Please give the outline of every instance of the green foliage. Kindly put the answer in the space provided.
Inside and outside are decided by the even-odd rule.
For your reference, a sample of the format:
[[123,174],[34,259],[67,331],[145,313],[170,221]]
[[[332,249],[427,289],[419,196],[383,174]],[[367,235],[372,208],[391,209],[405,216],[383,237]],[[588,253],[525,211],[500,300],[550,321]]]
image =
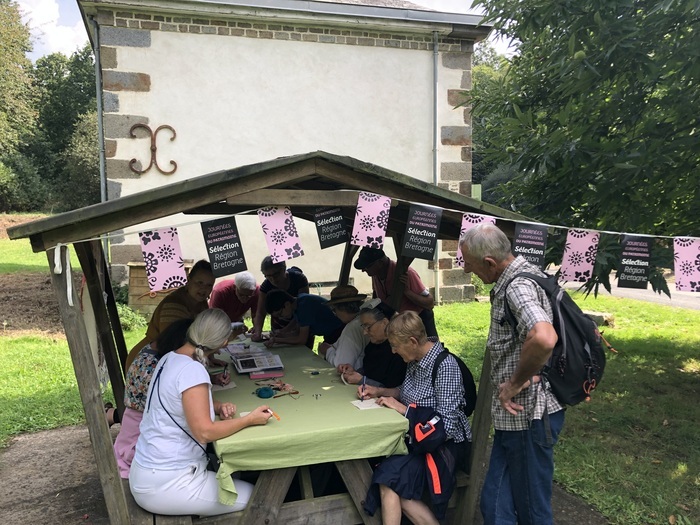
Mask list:
[[0,212],[26,212],[44,208],[46,195],[48,190],[45,184],[31,160],[21,153],[14,153],[6,156],[3,160],[4,166],[12,172],[12,187],[11,198],[2,203],[2,197],[0,197]]
[[693,235],[700,231],[700,150],[697,135],[700,125],[700,47],[700,3],[683,0],[564,0],[546,3],[539,0],[480,0],[476,3],[486,11],[486,19],[508,38],[520,42],[519,51],[504,74],[488,92],[474,92],[474,117],[496,118],[499,124],[493,128],[492,148],[487,153],[494,163],[511,163],[520,174],[507,187],[506,205],[513,205],[521,212],[547,223],[661,235]]
[[139,312],[135,311],[125,304],[117,303],[117,308],[122,329],[127,331],[142,330],[146,328],[147,324],[146,320]]
[[[18,240],[0,239],[0,274],[8,274],[24,272],[48,274],[49,268],[46,253],[42,252],[36,253],[32,251],[29,240],[25,239]],[[80,267],[75,251],[71,249],[71,267],[77,271]],[[35,218],[41,218],[41,215]]]
[[16,151],[31,134],[36,117],[34,105],[34,94],[29,73],[31,64],[24,54],[31,49],[29,28],[22,23],[18,3],[4,0],[0,2],[0,159]]
[[100,186],[99,155],[97,131],[97,115],[95,111],[91,111],[83,115],[79,116],[69,143],[62,155],[64,163],[62,182],[63,197],[62,202],[64,209],[75,209],[100,202]]
[[127,283],[123,285],[113,280],[111,283],[116,302],[124,305],[128,305],[128,299],[129,287]]

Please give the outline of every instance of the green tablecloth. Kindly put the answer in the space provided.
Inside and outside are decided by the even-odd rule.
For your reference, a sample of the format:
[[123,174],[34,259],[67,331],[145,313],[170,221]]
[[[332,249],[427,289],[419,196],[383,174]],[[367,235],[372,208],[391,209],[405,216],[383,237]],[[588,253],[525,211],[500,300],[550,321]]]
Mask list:
[[215,399],[236,404],[238,412],[246,412],[266,403],[280,416],[280,422],[273,417],[265,426],[250,427],[214,443],[222,462],[218,475],[221,488],[219,500],[224,504],[236,501],[230,474],[237,471],[265,470],[407,453],[404,438],[408,425],[407,420],[395,411],[387,408],[360,410],[350,403],[357,399],[357,386],[344,384],[333,367],[305,347],[272,348],[273,353],[279,354],[285,367],[285,376],[281,379],[301,392],[297,399],[287,396],[276,399],[260,399],[253,393],[258,386],[246,376],[234,373],[232,378],[237,384],[236,388],[214,392]]

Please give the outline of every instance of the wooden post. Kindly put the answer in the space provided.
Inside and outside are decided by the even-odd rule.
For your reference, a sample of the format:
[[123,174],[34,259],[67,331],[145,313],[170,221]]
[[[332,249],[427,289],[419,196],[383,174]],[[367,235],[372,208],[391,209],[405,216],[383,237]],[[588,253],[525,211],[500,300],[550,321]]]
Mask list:
[[[103,351],[110,379],[113,394],[120,414],[124,414],[124,378],[118,358],[109,316],[103,294],[103,289],[98,268],[102,270],[102,250],[99,241],[89,241],[74,244],[86,281],[93,310],[95,316],[98,335],[101,347]],[[94,256],[97,251],[99,259]]]
[[[126,524],[130,523],[127,502],[118,472],[108,425],[105,416],[100,386],[89,343],[87,332],[80,308],[78,298],[73,290],[72,295],[73,307],[69,304],[67,293],[68,286],[67,280],[73,278],[64,271],[58,275],[54,273],[54,253],[56,248],[46,251],[51,275],[52,286],[57,297],[62,321],[66,335],[75,372],[79,391],[85,414],[91,442],[94,450],[97,469],[111,523]],[[61,260],[65,260],[67,253],[66,247],[60,246]]]
[[108,265],[105,255],[100,244],[100,258],[103,262],[103,274],[105,277],[104,288],[107,295],[107,310],[110,318],[110,322],[117,349],[118,360],[124,376],[126,372],[124,369],[126,360],[128,353],[116,303],[114,292],[112,287]]
[[467,489],[466,497],[459,501],[455,516],[455,523],[473,523],[476,515],[480,489],[487,469],[487,460],[486,453],[488,446],[491,423],[491,405],[493,390],[490,379],[491,367],[490,352],[486,350],[484,357],[479,383],[478,398],[474,413],[472,429],[472,443],[470,459],[469,485]]
[[348,284],[351,268],[351,264],[353,259],[359,248],[358,246],[352,245],[348,242],[346,243],[338,281],[338,285],[344,285]]

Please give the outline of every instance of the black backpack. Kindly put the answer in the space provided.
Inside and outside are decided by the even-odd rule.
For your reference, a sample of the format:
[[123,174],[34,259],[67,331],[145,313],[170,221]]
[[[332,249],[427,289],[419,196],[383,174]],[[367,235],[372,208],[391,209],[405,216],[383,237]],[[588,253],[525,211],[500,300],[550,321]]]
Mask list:
[[446,348],[438,355],[435,360],[432,371],[432,384],[434,389],[437,376],[438,367],[449,354],[456,360],[461,374],[463,387],[465,394],[465,405],[462,405],[462,410],[468,418],[473,412],[476,406],[477,394],[475,382],[472,373],[464,362],[457,356],[453,354]]
[[[595,322],[581,311],[568,294],[559,285],[555,276],[545,276],[525,272],[515,275],[506,286],[506,290],[514,278],[524,277],[538,284],[545,292],[551,304],[553,313],[553,325],[559,338],[547,363],[543,368],[541,374],[547,378],[554,394],[561,404],[572,406],[589,399],[590,395],[600,382],[603,376],[606,360],[602,337]],[[508,322],[515,332],[517,324],[506,297],[505,304],[505,314],[501,324]]]

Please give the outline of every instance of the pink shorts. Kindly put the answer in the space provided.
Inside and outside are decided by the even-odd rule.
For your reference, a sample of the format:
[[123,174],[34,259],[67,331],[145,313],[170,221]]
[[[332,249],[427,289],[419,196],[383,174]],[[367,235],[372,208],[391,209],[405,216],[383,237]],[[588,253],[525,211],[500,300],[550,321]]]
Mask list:
[[120,476],[122,479],[128,479],[132,461],[135,453],[135,448],[140,432],[140,423],[144,413],[125,407],[125,411],[121,418],[121,427],[114,444],[114,451]]

